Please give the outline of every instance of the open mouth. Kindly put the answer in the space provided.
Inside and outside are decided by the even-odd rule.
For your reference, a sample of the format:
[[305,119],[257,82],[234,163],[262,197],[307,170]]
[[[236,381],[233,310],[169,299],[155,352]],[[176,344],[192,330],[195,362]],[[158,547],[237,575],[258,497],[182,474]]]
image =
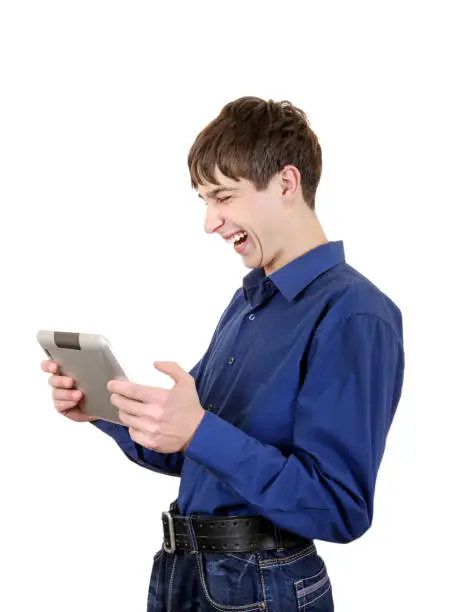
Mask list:
[[233,245],[234,249],[239,253],[243,252],[246,247],[248,239],[248,234],[245,230],[241,230],[232,236],[230,238],[226,239],[228,243]]
[[238,240],[234,243],[234,247],[237,248],[244,244],[247,240],[248,239],[248,235],[244,235],[246,236],[243,236]]

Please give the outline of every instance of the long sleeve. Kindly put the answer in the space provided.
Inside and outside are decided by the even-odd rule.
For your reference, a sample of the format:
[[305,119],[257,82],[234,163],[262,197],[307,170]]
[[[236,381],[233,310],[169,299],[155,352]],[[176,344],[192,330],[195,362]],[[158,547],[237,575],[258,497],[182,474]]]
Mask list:
[[[128,459],[141,466],[150,470],[168,475],[176,476],[180,477],[185,456],[185,452],[165,453],[160,453],[156,451],[150,450],[135,442],[131,439],[128,428],[126,426],[106,421],[100,419],[90,423],[105,433],[115,440]],[[222,314],[210,341],[208,348],[203,356],[189,372],[194,377],[196,388],[199,390],[200,381],[206,364],[229,309],[229,304]],[[238,292],[237,290],[229,303],[232,303]]]
[[335,323],[331,330],[315,334],[309,354],[306,373],[295,402],[292,452],[285,455],[277,448],[261,442],[215,414],[206,412],[185,454],[229,486],[260,514],[268,518],[281,527],[309,538],[338,542],[348,542],[361,536],[372,524],[373,500],[377,474],[384,450],[387,436],[401,394],[404,366],[403,343],[387,322],[377,316],[369,314],[354,314]]
[[[181,452],[169,453],[160,453],[146,448],[132,440],[129,433],[128,427],[122,425],[99,419],[90,423],[114,439],[127,458],[133,462],[143,467],[159,473],[180,477],[185,454]],[[197,385],[200,378],[204,357],[189,371],[195,380]]]

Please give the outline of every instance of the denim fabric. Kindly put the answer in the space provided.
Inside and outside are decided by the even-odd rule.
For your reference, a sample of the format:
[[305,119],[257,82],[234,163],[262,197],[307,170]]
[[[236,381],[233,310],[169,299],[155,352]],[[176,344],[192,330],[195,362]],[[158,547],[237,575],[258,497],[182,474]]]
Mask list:
[[210,611],[223,612],[252,612],[256,611],[279,612],[303,611],[316,612],[334,612],[334,607],[331,583],[324,562],[313,544],[305,550],[299,548],[232,553],[207,553],[194,550],[166,553],[162,547],[154,557],[148,593],[147,612],[205,612]]

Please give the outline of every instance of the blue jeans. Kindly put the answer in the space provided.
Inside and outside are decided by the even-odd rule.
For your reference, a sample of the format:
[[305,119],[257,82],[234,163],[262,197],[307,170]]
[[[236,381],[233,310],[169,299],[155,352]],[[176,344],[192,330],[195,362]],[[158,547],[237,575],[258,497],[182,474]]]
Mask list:
[[310,612],[334,612],[334,607],[331,584],[323,559],[319,556],[314,543],[303,550],[299,548],[246,552],[220,553],[191,550],[177,550],[173,553],[166,553],[162,547],[154,557],[148,593],[147,612],[187,612],[191,611],[242,612],[252,612],[256,611],[277,612],[305,611]]

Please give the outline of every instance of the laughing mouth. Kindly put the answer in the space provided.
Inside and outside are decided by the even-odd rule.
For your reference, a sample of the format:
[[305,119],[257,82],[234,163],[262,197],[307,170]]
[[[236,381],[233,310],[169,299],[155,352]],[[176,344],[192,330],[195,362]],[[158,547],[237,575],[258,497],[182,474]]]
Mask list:
[[234,245],[235,246],[237,246],[245,242],[246,238],[248,237],[248,233],[245,231],[239,231],[229,238],[228,237],[227,242]]

